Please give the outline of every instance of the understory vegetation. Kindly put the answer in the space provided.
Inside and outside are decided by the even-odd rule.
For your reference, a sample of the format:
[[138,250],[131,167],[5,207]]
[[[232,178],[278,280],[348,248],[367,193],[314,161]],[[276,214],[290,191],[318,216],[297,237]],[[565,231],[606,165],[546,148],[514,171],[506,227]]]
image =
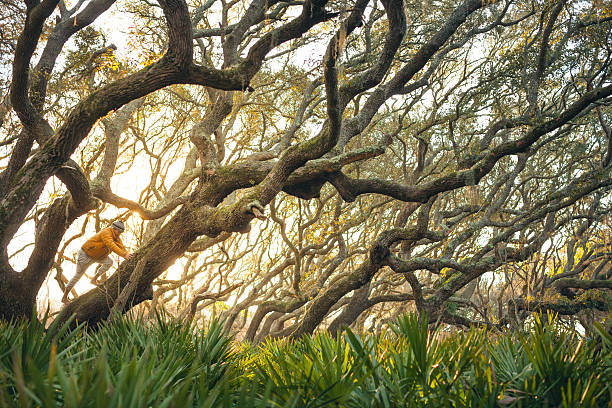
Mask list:
[[156,318],[148,320],[138,317],[117,317],[92,331],[81,326],[74,330],[52,324],[47,329],[34,318],[31,322],[0,323],[0,406],[127,407],[405,407],[437,406],[444,407],[601,407],[610,406],[612,398],[612,335],[603,325],[597,324],[594,337],[586,338],[548,316],[533,316],[527,329],[501,334],[481,328],[449,332],[441,326],[434,330],[415,315],[403,315],[382,336],[359,335],[348,330],[336,338],[326,333],[303,337],[299,340],[271,340],[257,345],[235,341],[224,334],[221,322],[213,321],[204,331],[158,314]]

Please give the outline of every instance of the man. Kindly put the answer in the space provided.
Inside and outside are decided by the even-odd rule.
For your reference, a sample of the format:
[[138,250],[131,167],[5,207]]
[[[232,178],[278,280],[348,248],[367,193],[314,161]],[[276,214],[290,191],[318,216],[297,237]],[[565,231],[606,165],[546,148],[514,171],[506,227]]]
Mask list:
[[103,275],[111,266],[113,262],[109,255],[111,251],[127,259],[131,259],[131,254],[128,253],[124,245],[120,239],[120,235],[125,229],[124,223],[119,220],[113,222],[111,226],[101,231],[86,241],[77,254],[77,262],[75,275],[68,284],[65,289],[62,299],[62,303],[69,303],[68,297],[71,290],[92,263],[99,263],[98,269],[93,281]]

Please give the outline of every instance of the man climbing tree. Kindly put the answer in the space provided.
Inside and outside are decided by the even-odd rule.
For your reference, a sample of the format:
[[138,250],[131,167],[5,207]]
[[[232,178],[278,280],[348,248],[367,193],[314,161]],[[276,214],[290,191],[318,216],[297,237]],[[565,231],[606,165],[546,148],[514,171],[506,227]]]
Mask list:
[[113,262],[109,255],[111,251],[127,259],[131,259],[131,254],[129,254],[121,240],[120,235],[125,229],[124,223],[119,220],[112,222],[111,227],[106,228],[101,231],[86,241],[84,245],[78,251],[77,256],[76,273],[65,288],[62,300],[63,303],[69,303],[68,295],[72,289],[92,263],[99,263],[94,277],[91,282],[97,282],[100,277],[112,266]]

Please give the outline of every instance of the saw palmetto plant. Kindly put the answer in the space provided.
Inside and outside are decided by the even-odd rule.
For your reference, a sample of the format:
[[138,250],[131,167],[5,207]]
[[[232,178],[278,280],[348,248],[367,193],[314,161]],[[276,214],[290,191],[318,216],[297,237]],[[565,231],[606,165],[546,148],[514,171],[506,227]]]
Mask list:
[[205,330],[197,329],[158,314],[154,319],[117,316],[93,331],[80,326],[74,329],[52,325],[46,328],[42,324],[4,323],[0,326],[0,406],[41,407],[309,407],[504,407],[601,407],[610,405],[612,393],[612,336],[604,326],[597,325],[596,337],[585,338],[552,320],[533,317],[531,330],[512,336],[476,328],[463,332],[449,332],[441,327],[434,328],[416,315],[402,315],[390,330],[379,335],[358,335],[349,330],[336,338],[324,332],[296,340],[269,340],[258,345],[238,342],[224,334],[221,322],[213,321]]

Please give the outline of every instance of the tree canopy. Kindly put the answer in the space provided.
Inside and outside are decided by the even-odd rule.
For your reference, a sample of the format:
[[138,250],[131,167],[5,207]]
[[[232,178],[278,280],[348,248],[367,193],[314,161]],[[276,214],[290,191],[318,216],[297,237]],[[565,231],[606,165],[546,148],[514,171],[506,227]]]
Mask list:
[[30,317],[44,282],[64,288],[73,268],[73,252],[87,236],[119,218],[127,221],[133,253],[104,281],[62,308],[58,320],[72,316],[92,324],[143,303],[146,310],[162,305],[185,319],[220,313],[228,332],[242,331],[248,340],[300,336],[322,328],[334,333],[349,325],[376,331],[401,312],[413,309],[433,320],[463,326],[474,324],[501,327],[522,322],[530,311],[550,310],[588,327],[611,307],[610,231],[612,132],[612,4],[603,1],[467,0],[461,2],[394,0],[217,1],[47,0],[2,0],[0,48],[1,127],[0,222],[0,318]]

